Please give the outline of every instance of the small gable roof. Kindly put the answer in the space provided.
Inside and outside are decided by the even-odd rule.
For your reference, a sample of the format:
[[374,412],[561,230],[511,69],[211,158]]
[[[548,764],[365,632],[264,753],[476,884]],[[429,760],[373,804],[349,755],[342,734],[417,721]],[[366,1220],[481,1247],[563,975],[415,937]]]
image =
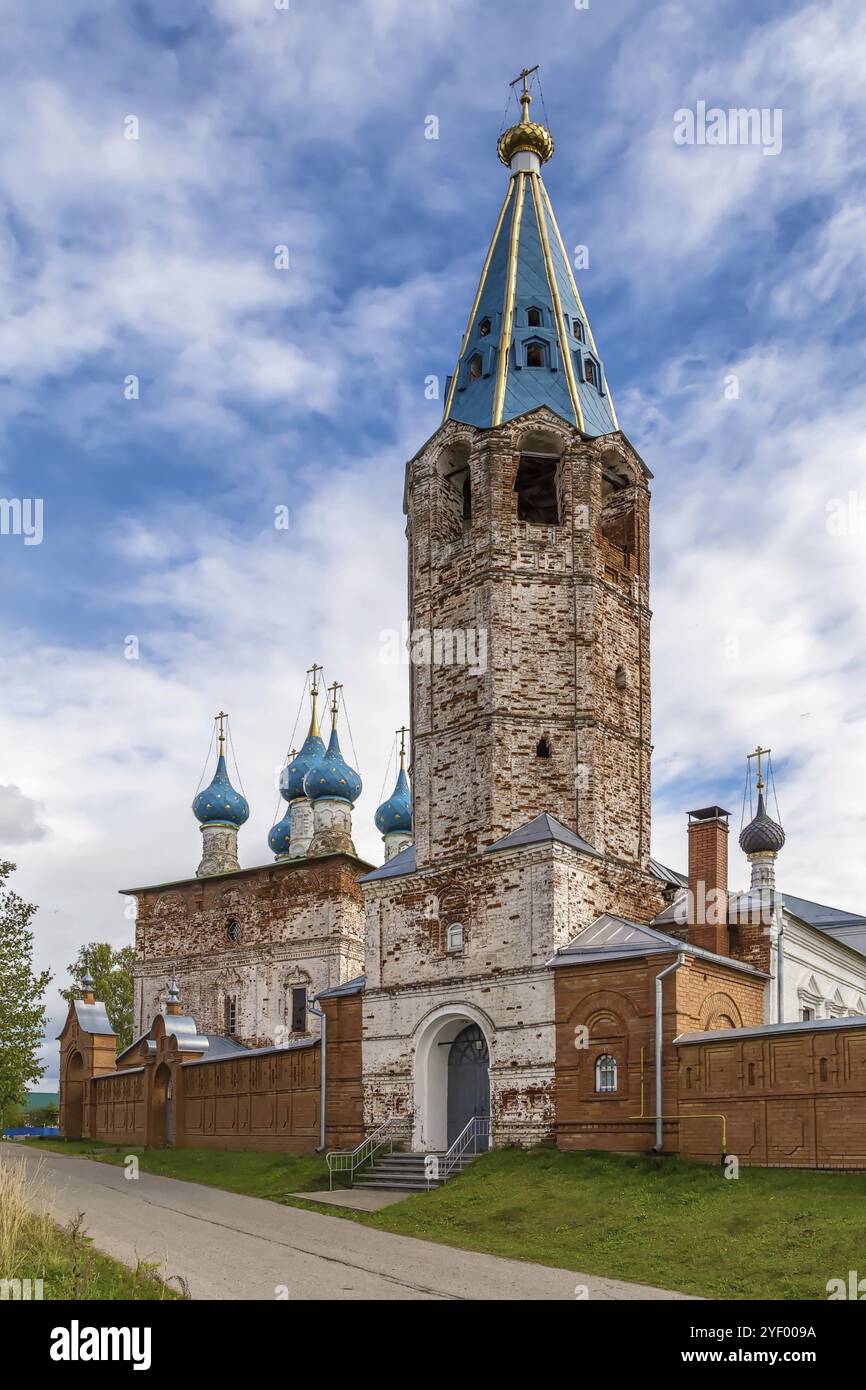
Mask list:
[[561,843],[581,852],[602,859],[601,853],[585,840],[548,813],[542,813],[524,825],[487,847],[484,852],[489,853],[496,851],[549,842]]
[[79,1026],[82,1031],[91,1034],[111,1036],[115,1036],[115,1031],[110,1023],[104,1003],[100,1001],[88,1003],[77,998],[74,1002],[75,1015]]
[[766,973],[733,958],[718,955],[644,924],[636,923],[612,914],[602,914],[546,962],[549,969],[657,954],[669,954],[673,951],[703,958],[760,978],[767,978]]

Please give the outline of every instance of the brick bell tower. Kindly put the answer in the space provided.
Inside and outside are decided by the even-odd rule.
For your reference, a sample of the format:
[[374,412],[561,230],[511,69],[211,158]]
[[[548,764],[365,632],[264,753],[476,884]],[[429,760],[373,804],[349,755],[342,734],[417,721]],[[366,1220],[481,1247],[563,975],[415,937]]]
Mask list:
[[522,119],[499,139],[499,156],[511,175],[446,397],[443,424],[407,467],[414,827],[418,868],[458,855],[478,852],[546,811],[604,855],[647,871],[650,849],[649,472],[619,427],[603,367],[540,173],[554,149],[550,131],[530,120],[529,73],[523,73]]

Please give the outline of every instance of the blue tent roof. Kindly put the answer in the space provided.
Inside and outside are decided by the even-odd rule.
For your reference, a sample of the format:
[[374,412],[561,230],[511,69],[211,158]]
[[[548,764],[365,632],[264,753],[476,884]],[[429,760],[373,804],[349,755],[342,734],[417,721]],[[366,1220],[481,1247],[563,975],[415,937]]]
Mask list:
[[603,367],[542,178],[538,172],[519,168],[513,173],[485,263],[453,378],[449,379],[444,417],[487,429],[544,405],[591,436],[605,435],[619,428]]

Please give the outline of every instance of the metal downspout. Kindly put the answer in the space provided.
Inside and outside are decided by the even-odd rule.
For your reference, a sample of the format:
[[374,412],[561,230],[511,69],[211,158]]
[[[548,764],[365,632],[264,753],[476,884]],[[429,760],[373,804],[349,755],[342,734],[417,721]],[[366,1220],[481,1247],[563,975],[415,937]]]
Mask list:
[[655,978],[655,1141],[654,1150],[659,1153],[663,1152],[663,1092],[662,1069],[663,1029],[663,981],[666,976],[679,970],[685,961],[685,955],[681,952],[673,963],[659,972]]
[[324,1152],[326,1147],[327,1097],[327,1014],[313,1002],[308,1002],[308,1012],[321,1020],[321,1068],[320,1091],[320,1143],[315,1152],[320,1153]]
[[777,906],[778,918],[777,953],[776,963],[777,979],[776,983],[777,989],[777,1023],[784,1023],[784,990],[783,983],[784,949],[783,943],[784,933],[784,910],[781,903]]

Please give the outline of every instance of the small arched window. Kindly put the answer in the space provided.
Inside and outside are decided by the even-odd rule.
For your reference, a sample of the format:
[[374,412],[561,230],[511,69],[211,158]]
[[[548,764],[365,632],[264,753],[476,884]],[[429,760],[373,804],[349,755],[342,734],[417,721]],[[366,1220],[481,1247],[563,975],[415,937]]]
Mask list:
[[542,327],[542,312],[540,308],[536,307],[530,307],[527,312],[527,325],[530,327]]
[[491,329],[491,321],[489,317],[485,317],[479,324],[479,336],[484,337],[489,336]]
[[536,747],[536,757],[547,759],[551,757],[551,746],[548,738],[545,734],[539,740]]
[[544,345],[541,343],[534,342],[526,344],[526,366],[532,368],[543,368],[546,364],[546,353]]
[[608,1093],[617,1091],[617,1066],[616,1059],[607,1053],[597,1059],[595,1065],[595,1089],[597,1093]]
[[447,948],[448,952],[458,953],[462,951],[464,946],[464,926],[460,923],[452,923],[447,930]]
[[581,342],[585,341],[585,336],[582,322],[575,316],[572,321],[573,327],[573,334],[576,339]]
[[226,927],[226,932],[228,939],[235,944],[240,938],[241,932],[241,927],[239,921],[235,918],[230,918]]
[[476,380],[481,378],[482,374],[482,360],[480,354],[475,353],[471,356],[468,363],[468,372],[470,380]]
[[598,386],[598,370],[594,361],[587,356],[584,362],[584,377],[587,383]]

